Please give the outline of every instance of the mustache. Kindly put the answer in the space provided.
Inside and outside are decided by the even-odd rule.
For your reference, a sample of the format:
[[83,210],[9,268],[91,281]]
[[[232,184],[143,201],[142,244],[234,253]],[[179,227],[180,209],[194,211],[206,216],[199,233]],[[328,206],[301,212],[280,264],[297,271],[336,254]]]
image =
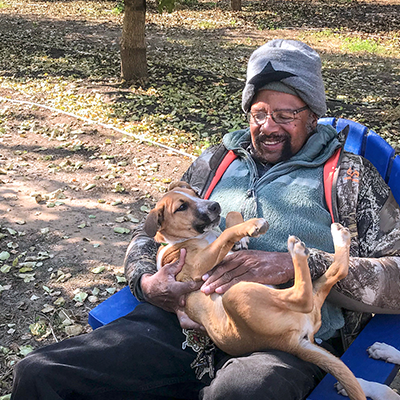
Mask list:
[[289,134],[282,134],[278,135],[274,134],[268,135],[260,134],[255,138],[255,142],[256,144],[260,144],[266,141],[280,141],[278,142],[290,141],[291,138]]

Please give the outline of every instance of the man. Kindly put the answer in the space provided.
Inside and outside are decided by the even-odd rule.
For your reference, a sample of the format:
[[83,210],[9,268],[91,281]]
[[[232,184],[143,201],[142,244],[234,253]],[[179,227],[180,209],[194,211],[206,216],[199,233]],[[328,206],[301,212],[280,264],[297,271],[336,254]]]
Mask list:
[[[267,234],[250,241],[250,250],[240,251],[228,257],[205,276],[201,289],[206,293],[223,293],[239,280],[254,281],[266,284],[289,284],[293,276],[293,267],[286,249],[287,238],[290,233],[299,236],[310,249],[309,264],[313,278],[320,276],[331,263],[333,247],[330,231],[332,219],[348,227],[352,235],[350,273],[332,293],[332,302],[326,302],[322,311],[322,326],[317,335],[317,342],[338,352],[354,338],[370,317],[371,312],[400,312],[400,210],[389,189],[369,162],[359,157],[341,151],[342,143],[335,130],[329,126],[317,125],[317,119],[326,112],[324,86],[322,80],[320,58],[316,52],[301,42],[286,40],[274,40],[256,50],[250,58],[242,105],[249,118],[249,129],[226,134],[221,145],[206,151],[189,169],[183,178],[202,195],[206,195],[222,204],[223,215],[232,210],[241,211],[245,219],[252,217],[265,217],[271,226]],[[211,342],[181,328],[201,328],[182,313],[185,294],[197,288],[196,284],[176,282],[175,277],[183,265],[184,250],[178,263],[168,265],[157,272],[155,264],[156,243],[138,228],[127,252],[125,270],[131,289],[140,300],[145,300],[131,314],[91,333],[67,340],[32,353],[17,365],[12,399],[195,399],[304,399],[324,374],[316,367],[282,351],[268,350],[234,358],[215,348]],[[235,155],[217,183],[213,178],[229,150]],[[333,186],[324,181],[324,166],[338,166]]]

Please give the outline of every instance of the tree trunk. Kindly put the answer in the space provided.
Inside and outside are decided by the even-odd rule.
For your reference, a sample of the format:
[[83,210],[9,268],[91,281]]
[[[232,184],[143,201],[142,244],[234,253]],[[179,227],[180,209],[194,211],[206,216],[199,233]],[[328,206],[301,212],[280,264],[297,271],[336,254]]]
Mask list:
[[125,7],[122,32],[120,43],[121,61],[121,72],[122,78],[128,81],[146,80],[148,76],[147,67],[145,33],[145,24],[146,4],[145,0],[124,0],[124,7]]
[[231,0],[231,7],[233,11],[241,11],[242,7],[241,0]]

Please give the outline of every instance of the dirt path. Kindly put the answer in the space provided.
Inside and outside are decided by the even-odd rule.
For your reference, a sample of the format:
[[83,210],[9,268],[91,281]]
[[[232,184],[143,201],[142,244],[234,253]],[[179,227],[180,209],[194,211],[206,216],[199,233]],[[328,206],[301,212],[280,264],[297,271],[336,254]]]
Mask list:
[[11,366],[28,351],[66,337],[88,331],[87,317],[89,310],[126,284],[123,275],[123,258],[131,236],[130,232],[146,215],[149,209],[173,180],[178,180],[191,162],[188,158],[155,146],[151,146],[94,125],[85,124],[79,120],[42,109],[14,105],[6,102],[0,102],[0,121],[7,121],[0,126],[0,256],[0,327],[1,381],[0,395],[9,393]]

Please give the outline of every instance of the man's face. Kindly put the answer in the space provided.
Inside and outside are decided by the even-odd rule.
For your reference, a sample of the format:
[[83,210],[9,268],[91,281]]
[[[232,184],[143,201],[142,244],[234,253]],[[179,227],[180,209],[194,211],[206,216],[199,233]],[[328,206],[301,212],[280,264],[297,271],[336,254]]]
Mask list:
[[[308,108],[295,115],[293,121],[285,124],[277,124],[269,115],[264,124],[260,125],[251,120],[250,124],[251,139],[253,148],[253,155],[259,162],[275,164],[289,159],[301,149],[313,132],[317,123],[317,118]],[[269,90],[262,90],[256,94],[255,98],[250,111],[253,114],[259,112],[271,113],[281,110],[297,110],[307,105],[298,97],[290,94]]]

